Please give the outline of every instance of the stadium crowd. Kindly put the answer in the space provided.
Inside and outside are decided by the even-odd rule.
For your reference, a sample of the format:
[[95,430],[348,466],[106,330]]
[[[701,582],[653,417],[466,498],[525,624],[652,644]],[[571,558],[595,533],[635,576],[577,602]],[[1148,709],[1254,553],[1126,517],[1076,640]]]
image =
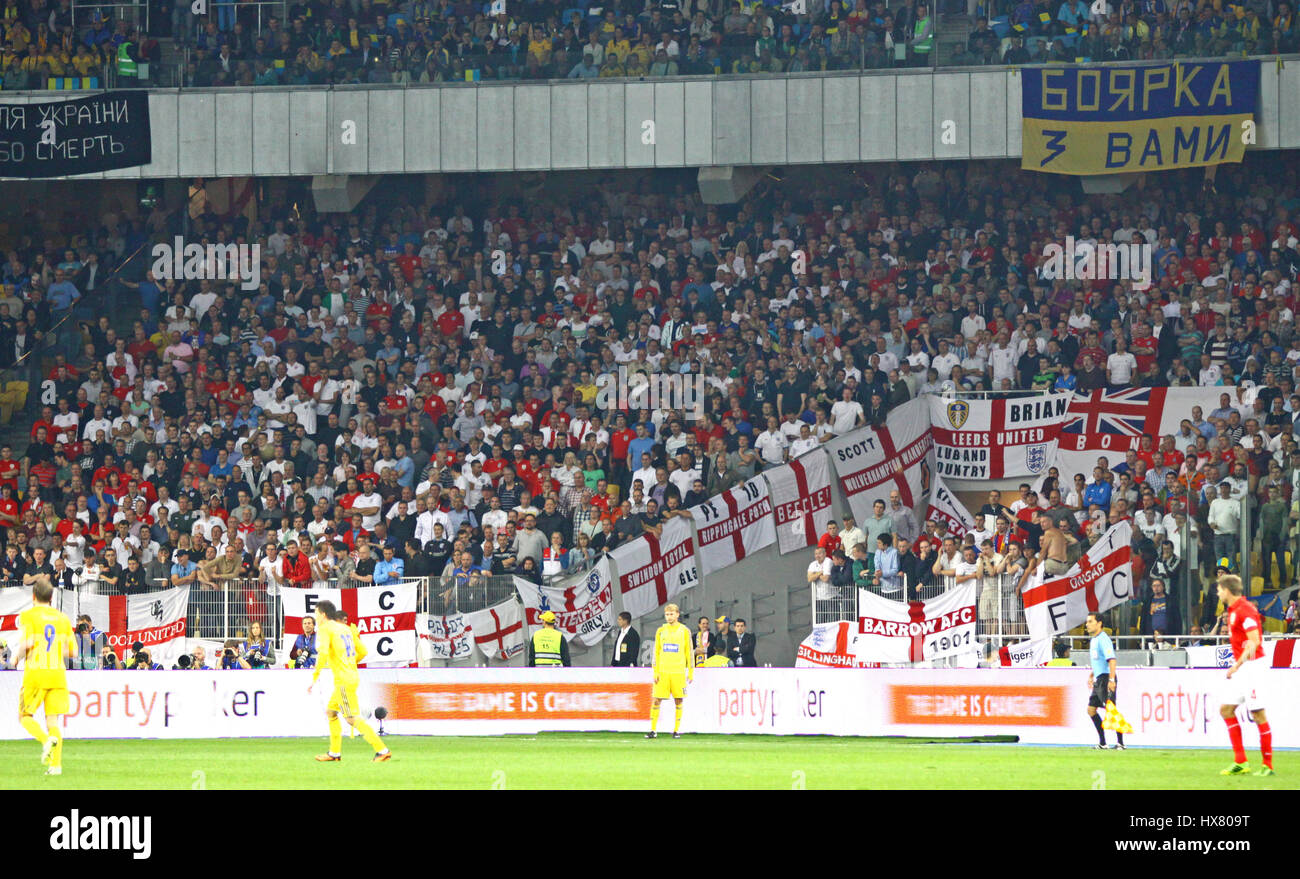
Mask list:
[[[32,382],[25,443],[0,448],[0,580],[19,584],[42,572],[64,587],[117,595],[188,583],[199,597],[239,583],[270,591],[336,580],[350,586],[433,576],[445,608],[482,606],[489,574],[515,574],[537,580],[577,569],[703,500],[834,436],[884,419],[892,407],[919,394],[1002,389],[1223,385],[1220,407],[1092,473],[1054,473],[1037,496],[1026,485],[1011,505],[992,498],[968,550],[891,497],[879,499],[876,515],[816,549],[827,585],[880,580],[887,595],[906,573],[909,589],[1055,570],[1109,523],[1131,517],[1140,556],[1145,628],[1174,634],[1195,612],[1157,599],[1180,569],[1177,531],[1185,518],[1206,543],[1205,557],[1236,559],[1233,497],[1256,495],[1263,552],[1287,547],[1300,506],[1296,383],[1297,167],[1283,156],[1253,155],[1206,186],[1199,173],[1178,172],[1116,196],[1053,195],[1046,179],[996,163],[865,168],[849,183],[765,179],[737,206],[705,206],[673,172],[657,172],[641,185],[573,184],[564,198],[522,198],[481,176],[436,203],[415,203],[407,186],[384,187],[349,215],[301,215],[302,202],[273,187],[248,219],[169,207],[57,221],[31,209],[29,233],[17,235],[0,270],[0,366],[13,365]],[[1043,247],[1070,234],[1083,241],[1148,242],[1155,251],[1153,288],[1137,292],[1129,282],[1042,279]],[[183,231],[188,241],[260,246],[260,286],[250,292],[229,281],[155,279],[146,246]],[[704,416],[690,421],[684,408],[600,409],[598,375],[704,375]],[[1280,587],[1293,582],[1283,555]]]
[[[6,0],[0,15],[4,38],[0,64],[5,89],[45,89],[51,78],[96,76],[105,66],[116,69],[118,86],[151,81],[144,63],[162,60],[160,40],[172,39],[187,52],[181,86],[194,87],[466,81],[773,73],[920,66],[934,64],[938,28],[933,6],[914,0],[886,5],[885,0],[797,0],[781,3],[752,0],[649,0],[645,3],[573,4],[556,0],[497,0],[480,4],[447,0],[333,0],[322,2],[257,3],[210,0],[207,14],[196,15],[187,0],[154,0],[143,7],[74,7],[70,0]],[[1017,64],[1076,60],[1121,61],[1188,57],[1284,54],[1298,52],[1293,6],[1288,0],[1251,0],[1243,3],[1079,0],[1005,0],[983,5],[956,64]]]

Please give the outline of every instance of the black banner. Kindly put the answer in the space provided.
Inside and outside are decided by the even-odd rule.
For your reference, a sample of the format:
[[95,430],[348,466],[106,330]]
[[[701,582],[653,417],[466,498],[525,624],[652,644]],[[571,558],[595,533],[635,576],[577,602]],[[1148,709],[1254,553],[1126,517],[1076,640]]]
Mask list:
[[151,134],[147,92],[132,91],[105,94],[65,101],[21,104],[0,103],[0,177],[45,178],[97,172],[139,166],[151,162]]

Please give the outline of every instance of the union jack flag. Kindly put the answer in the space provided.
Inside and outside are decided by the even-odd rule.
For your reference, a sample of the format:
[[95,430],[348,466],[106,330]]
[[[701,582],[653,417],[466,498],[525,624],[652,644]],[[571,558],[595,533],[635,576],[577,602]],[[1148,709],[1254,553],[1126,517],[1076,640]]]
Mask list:
[[1158,433],[1165,400],[1165,388],[1136,388],[1113,391],[1098,389],[1085,396],[1078,395],[1071,401],[1062,433],[1081,434],[1086,436],[1113,435],[1132,437]]

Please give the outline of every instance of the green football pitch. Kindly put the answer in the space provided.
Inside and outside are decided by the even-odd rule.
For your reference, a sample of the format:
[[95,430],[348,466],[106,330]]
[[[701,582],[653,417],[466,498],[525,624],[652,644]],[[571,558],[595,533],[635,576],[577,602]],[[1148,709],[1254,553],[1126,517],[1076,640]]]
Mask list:
[[[1300,789],[1300,758],[1295,751],[1277,754],[1273,778],[1222,777],[1217,773],[1231,762],[1230,751],[1134,749],[1104,752],[1082,747],[1049,747],[947,740],[693,735],[645,740],[641,734],[552,733],[534,736],[468,737],[386,737],[395,757],[388,763],[371,763],[371,751],[360,738],[344,739],[343,762],[319,765],[312,757],[325,750],[327,738],[188,740],[68,740],[62,777],[44,777],[36,742],[0,741],[0,789],[283,789],[328,787],[350,789],[715,788],[719,786],[776,789],[874,788],[881,789]],[[1249,752],[1253,769],[1258,767],[1258,750]]]

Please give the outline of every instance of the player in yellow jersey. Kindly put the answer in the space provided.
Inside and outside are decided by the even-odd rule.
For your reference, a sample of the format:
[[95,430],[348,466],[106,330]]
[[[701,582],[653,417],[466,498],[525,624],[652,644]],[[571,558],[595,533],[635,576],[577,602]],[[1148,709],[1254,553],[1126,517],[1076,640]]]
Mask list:
[[656,738],[659,713],[661,701],[671,696],[675,703],[675,717],[673,737],[680,738],[680,728],[686,684],[693,679],[694,662],[691,631],[678,621],[679,609],[676,604],[667,604],[664,610],[666,624],[658,629],[655,636],[653,667],[654,682],[651,711],[651,730],[645,738]]
[[[17,657],[25,663],[20,708],[20,723],[42,746],[41,763],[48,766],[45,775],[62,775],[62,737],[58,726],[59,717],[69,710],[69,697],[66,676],[66,661],[76,652],[72,623],[67,616],[50,605],[53,595],[53,585],[48,575],[38,575],[33,583],[33,606],[19,614],[20,645]],[[34,718],[35,711],[42,706],[44,710],[47,731],[43,730]]]
[[319,762],[335,762],[341,760],[342,727],[339,718],[341,713],[352,728],[358,730],[375,751],[374,762],[391,760],[391,753],[370,725],[360,717],[357,690],[359,678],[357,665],[367,655],[356,630],[341,622],[343,615],[330,601],[321,601],[317,605],[315,616],[317,627],[318,661],[309,688],[310,694],[323,668],[329,667],[333,675],[334,690],[326,709],[329,724],[330,748],[328,753],[315,756]]

